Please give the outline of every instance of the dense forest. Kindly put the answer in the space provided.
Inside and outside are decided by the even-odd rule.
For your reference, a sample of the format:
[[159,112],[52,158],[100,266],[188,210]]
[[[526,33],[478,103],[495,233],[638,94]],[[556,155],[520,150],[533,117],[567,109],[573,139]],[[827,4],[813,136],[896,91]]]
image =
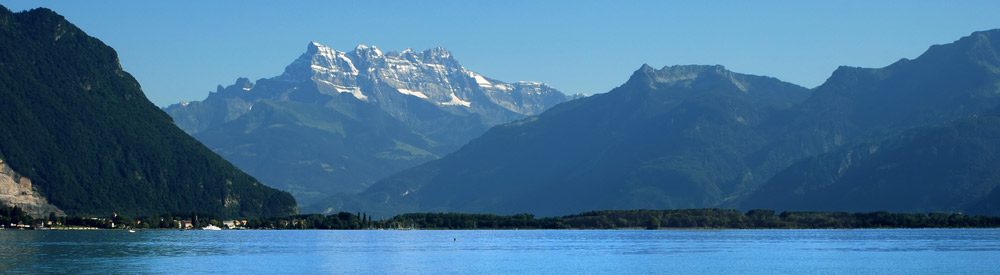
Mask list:
[[[840,212],[783,212],[779,214],[772,210],[751,210],[745,213],[734,210],[712,209],[685,209],[681,210],[614,210],[594,211],[559,217],[537,218],[531,214],[502,215],[455,213],[412,213],[398,215],[388,219],[376,220],[365,213],[354,213],[342,212],[330,215],[313,214],[266,218],[253,218],[236,221],[236,227],[243,229],[335,229],[342,230],[379,229],[439,229],[462,230],[488,229],[830,229],[889,228],[1000,228],[1000,217],[966,215],[959,213],[940,213],[918,214],[879,212],[858,213]],[[44,224],[59,226],[82,226],[104,228],[136,228],[140,229],[177,228],[182,221],[193,222],[193,228],[200,228],[208,225],[225,226],[225,221],[212,216],[198,217],[197,212],[159,215],[137,218],[118,216],[100,219],[77,217],[58,217],[51,215],[46,219],[32,219],[17,208],[0,206],[0,224],[10,228],[14,224]]]
[[[0,6],[0,95],[3,99],[0,114],[0,158],[20,175],[31,179],[34,186],[49,202],[71,215],[109,215],[113,213],[132,215],[150,215],[155,213],[196,211],[229,217],[285,216],[297,213],[295,199],[289,194],[267,187],[226,161],[175,126],[170,117],[146,99],[136,80],[121,68],[116,52],[96,38],[91,37],[56,13],[44,8],[14,14]],[[37,217],[45,213],[29,213]]]
[[403,214],[385,221],[377,225],[389,228],[462,229],[608,229],[635,228],[656,229],[667,228],[750,229],[840,228],[935,228],[996,227],[1000,226],[1000,217],[974,216],[952,213],[909,214],[881,212],[859,213],[835,212],[783,212],[779,214],[772,210],[752,210],[745,213],[734,210],[710,209],[686,209],[684,210],[615,210],[595,211],[559,217],[537,218],[529,214],[502,216],[482,214],[434,213]]

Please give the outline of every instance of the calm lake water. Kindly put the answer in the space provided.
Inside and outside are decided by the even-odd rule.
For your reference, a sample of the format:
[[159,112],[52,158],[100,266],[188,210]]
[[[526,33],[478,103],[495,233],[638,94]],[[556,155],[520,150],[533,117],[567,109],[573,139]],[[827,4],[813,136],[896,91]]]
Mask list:
[[461,274],[518,273],[550,274],[751,273],[843,274],[874,273],[910,274],[1000,274],[1000,229],[892,229],[887,230],[602,230],[438,231],[270,231],[266,230],[224,231],[34,231],[0,230],[0,273],[170,273],[193,272],[216,273],[378,273]]

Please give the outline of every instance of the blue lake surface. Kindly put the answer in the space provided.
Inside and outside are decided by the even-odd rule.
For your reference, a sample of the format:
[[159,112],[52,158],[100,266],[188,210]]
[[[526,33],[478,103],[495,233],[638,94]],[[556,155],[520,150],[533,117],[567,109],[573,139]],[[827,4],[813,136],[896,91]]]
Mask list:
[[234,273],[439,274],[653,274],[755,273],[772,274],[1000,274],[1000,229],[872,229],[868,230],[574,230],[438,231],[434,230],[390,231],[338,231],[312,230],[290,231],[255,230],[235,231],[188,231],[154,230],[133,233],[117,230],[85,231],[30,231],[0,230],[0,273]]

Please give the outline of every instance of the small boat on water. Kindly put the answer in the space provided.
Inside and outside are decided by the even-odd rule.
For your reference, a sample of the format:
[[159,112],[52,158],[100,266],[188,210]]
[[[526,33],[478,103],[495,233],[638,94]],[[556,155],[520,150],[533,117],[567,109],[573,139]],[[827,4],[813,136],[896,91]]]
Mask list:
[[135,233],[136,231],[132,229],[128,229],[128,232],[131,233]]
[[221,228],[217,226],[213,225],[209,225],[201,229],[206,230],[211,230],[215,231],[217,230],[221,230]]

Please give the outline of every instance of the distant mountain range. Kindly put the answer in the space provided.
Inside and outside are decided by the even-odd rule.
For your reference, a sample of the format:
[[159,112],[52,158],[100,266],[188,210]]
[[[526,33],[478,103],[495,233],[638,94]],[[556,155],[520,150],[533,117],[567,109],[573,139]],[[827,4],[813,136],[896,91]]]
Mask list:
[[494,128],[452,154],[383,179],[357,195],[330,198],[329,205],[383,215],[409,212],[442,211],[558,215],[601,209],[737,207],[785,210],[930,212],[934,211],[1000,214],[997,200],[1000,166],[995,166],[997,139],[995,112],[988,111],[1000,104],[1000,29],[974,33],[951,44],[934,46],[916,60],[902,60],[882,69],[838,68],[822,86],[809,90],[771,78],[733,73],[719,66],[674,66],[656,70],[644,65],[624,84],[610,92],[562,104],[536,116]]
[[156,213],[182,215],[198,214],[203,217],[222,218],[285,216],[297,213],[295,200],[290,194],[267,187],[230,164],[175,126],[169,116],[147,100],[135,79],[121,68],[115,51],[97,39],[91,37],[53,11],[42,8],[14,14],[4,7],[0,7],[0,140],[0,201],[27,209],[36,217],[44,217],[51,213],[85,216],[109,217],[115,214],[134,216],[150,216]]
[[171,105],[164,109],[173,117],[177,125],[237,166],[272,186],[293,193],[302,204],[306,205],[333,194],[360,192],[379,179],[406,168],[446,155],[493,126],[537,114],[571,98],[544,84],[535,82],[505,83],[465,69],[443,47],[418,52],[409,49],[399,52],[384,53],[374,46],[360,45],[352,52],[343,52],[312,42],[307,45],[307,51],[287,67],[282,75],[253,82],[241,78],[233,85],[219,88],[204,100]]
[[[998,109],[1000,102],[1000,29],[974,33],[951,44],[934,46],[915,60],[902,60],[882,69],[839,68],[826,83],[816,89],[813,97],[789,116],[799,119],[780,121],[795,139],[820,141],[811,143],[816,154],[803,159],[781,172],[743,203],[744,207],[831,211],[880,210],[907,212],[925,212],[932,211],[1000,214],[1000,201],[990,192],[1000,194],[1000,166],[995,165],[1000,144]],[[791,142],[799,148],[810,147]]]
[[766,144],[766,136],[755,130],[780,110],[790,108],[810,96],[808,89],[772,78],[733,73],[720,66],[673,66],[657,70],[644,65],[623,85],[609,92],[565,103],[535,117],[494,128],[451,155],[407,170],[380,181],[360,194],[360,198],[347,197],[333,200],[336,205],[362,205],[368,213],[387,214],[406,212],[445,211],[480,213],[530,213],[547,216],[602,209],[669,208],[695,208],[718,204],[732,194],[758,182],[753,165],[745,157]]
[[366,212],[368,216],[384,217],[407,212],[463,212],[552,216],[606,209],[736,208],[744,210],[946,212],[1000,215],[1000,72],[1000,30],[976,32],[953,43],[933,46],[915,60],[904,59],[880,69],[840,67],[821,85],[812,90],[769,77],[740,74],[719,66],[640,66],[625,83],[607,93],[587,97],[567,96],[544,84],[532,82],[505,83],[465,69],[444,48],[384,53],[374,46],[359,46],[352,52],[337,51],[314,42],[278,76],[254,82],[243,78],[208,95],[207,99],[157,108],[144,97],[138,83],[118,65],[116,52],[46,8],[15,14],[3,7],[0,14],[0,202],[24,207],[37,216],[52,212],[79,215],[197,213],[206,217],[282,216],[297,213],[296,199],[264,184],[291,192],[306,212]]

